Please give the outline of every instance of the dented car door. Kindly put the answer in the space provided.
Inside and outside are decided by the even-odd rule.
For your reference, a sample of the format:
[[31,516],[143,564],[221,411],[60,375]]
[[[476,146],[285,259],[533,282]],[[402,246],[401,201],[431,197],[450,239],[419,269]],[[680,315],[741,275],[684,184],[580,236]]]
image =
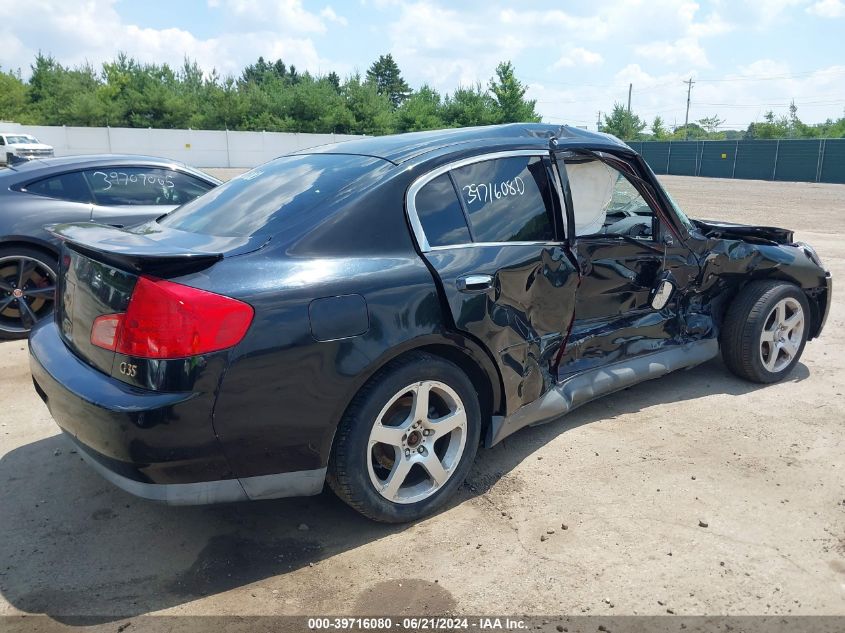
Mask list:
[[672,230],[649,183],[637,171],[635,165],[612,155],[567,152],[556,154],[556,166],[566,172],[568,218],[571,224],[573,252],[582,278],[577,293],[573,325],[566,348],[560,359],[559,376],[561,380],[576,373],[658,351],[666,346],[685,344],[691,334],[683,317],[688,291],[699,270],[697,259]]
[[409,215],[425,258],[440,280],[455,326],[475,338],[494,354],[502,376],[508,414],[537,399],[556,383],[553,367],[574,312],[578,275],[563,237],[562,214],[554,188],[548,152],[516,151],[465,159],[435,170],[415,181],[408,193]]

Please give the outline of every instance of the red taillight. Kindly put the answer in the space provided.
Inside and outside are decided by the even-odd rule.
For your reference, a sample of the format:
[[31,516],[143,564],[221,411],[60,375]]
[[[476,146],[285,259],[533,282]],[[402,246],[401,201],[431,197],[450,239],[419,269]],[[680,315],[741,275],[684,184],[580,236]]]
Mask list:
[[[141,276],[135,286],[125,314],[107,315],[97,318],[92,329],[91,343],[133,357],[160,359],[189,357],[229,348],[241,341],[250,325],[254,312],[251,306],[235,299],[156,278]],[[116,335],[116,344],[110,345],[115,339],[108,336],[112,322]]]

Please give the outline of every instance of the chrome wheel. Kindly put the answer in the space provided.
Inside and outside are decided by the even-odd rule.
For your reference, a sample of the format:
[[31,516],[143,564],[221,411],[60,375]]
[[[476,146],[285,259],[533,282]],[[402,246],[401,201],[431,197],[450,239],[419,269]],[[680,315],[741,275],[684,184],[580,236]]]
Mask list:
[[371,482],[380,495],[391,502],[406,504],[418,502],[436,493],[450,478],[458,466],[464,453],[467,435],[467,413],[457,392],[443,382],[426,380],[409,385],[395,394],[381,410],[371,430],[367,447],[367,465]]
[[778,301],[765,320],[760,339],[759,352],[762,363],[766,370],[773,373],[779,372],[786,368],[793,360],[801,348],[805,325],[805,318],[801,303],[792,297],[786,297]]
[[52,311],[55,298],[55,272],[45,263],[32,257],[23,255],[0,256],[0,331],[9,334],[25,335],[38,321]]

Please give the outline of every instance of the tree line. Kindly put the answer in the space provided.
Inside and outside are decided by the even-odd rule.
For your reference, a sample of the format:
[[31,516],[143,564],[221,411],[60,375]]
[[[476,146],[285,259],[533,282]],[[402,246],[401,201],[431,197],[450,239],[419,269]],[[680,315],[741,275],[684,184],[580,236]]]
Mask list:
[[20,72],[0,70],[0,118],[25,124],[50,125],[214,129],[382,135],[390,133],[524,121],[540,121],[534,101],[525,98],[526,87],[516,77],[512,63],[501,62],[487,85],[478,84],[443,94],[426,85],[412,91],[391,54],[380,56],[363,75],[358,72],[342,80],[335,71],[319,77],[278,60],[269,62],[262,57],[246,67],[238,77],[220,77],[216,71],[206,75],[196,62],[186,59],[181,67],[142,63],[122,53],[98,69],[90,64],[74,67],[64,66],[50,55],[37,54],[28,80],[23,80]]
[[[216,71],[205,74],[196,62],[186,59],[180,67],[143,63],[124,54],[98,68],[90,64],[74,67],[64,66],[51,56],[38,53],[26,81],[19,71],[0,71],[0,118],[25,124],[50,125],[214,129],[381,135],[390,133],[513,122],[537,122],[536,101],[525,98],[526,86],[518,80],[512,62],[501,62],[486,85],[480,83],[442,94],[427,84],[412,91],[391,54],[381,55],[364,74],[355,73],[342,80],[335,71],[319,77],[280,60],[270,61],[260,57],[235,77],[220,77]],[[845,138],[845,116],[809,126],[800,120],[794,102],[784,117],[769,111],[761,122],[751,123],[746,130],[723,130],[724,121],[717,114],[671,129],[659,115],[650,122],[618,103],[603,118],[601,130],[627,141],[654,140]]]
[[615,103],[612,111],[604,116],[601,131],[614,135],[626,141],[673,140],[727,140],[845,138],[845,116],[812,125],[805,124],[798,118],[797,107],[793,101],[790,106],[788,115],[776,116],[771,110],[766,113],[762,122],[753,122],[744,130],[728,130],[720,129],[725,122],[717,115],[702,118],[670,130],[661,116],[655,116],[651,123],[632,112],[620,103]]

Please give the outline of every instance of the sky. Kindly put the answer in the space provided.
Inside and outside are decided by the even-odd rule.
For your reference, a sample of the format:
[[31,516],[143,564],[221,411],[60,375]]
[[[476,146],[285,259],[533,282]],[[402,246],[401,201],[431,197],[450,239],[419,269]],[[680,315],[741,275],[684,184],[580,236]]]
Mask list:
[[785,115],[793,99],[803,122],[813,123],[843,116],[845,100],[845,0],[621,0],[501,2],[497,0],[142,0],[0,0],[0,69],[21,71],[25,78],[38,50],[67,65],[108,61],[122,51],[143,61],[180,65],[185,55],[197,61],[204,70],[237,76],[243,67],[260,57],[283,60],[316,74],[364,72],[380,54],[391,53],[412,88],[427,84],[444,93],[479,81],[486,85],[500,60],[511,60],[545,121],[595,128],[598,113],[608,111],[615,102],[627,103],[628,87],[632,84],[632,110],[649,122],[659,114],[670,127],[684,123],[688,78],[693,79],[689,120],[719,115],[723,129],[743,129],[770,110]]

